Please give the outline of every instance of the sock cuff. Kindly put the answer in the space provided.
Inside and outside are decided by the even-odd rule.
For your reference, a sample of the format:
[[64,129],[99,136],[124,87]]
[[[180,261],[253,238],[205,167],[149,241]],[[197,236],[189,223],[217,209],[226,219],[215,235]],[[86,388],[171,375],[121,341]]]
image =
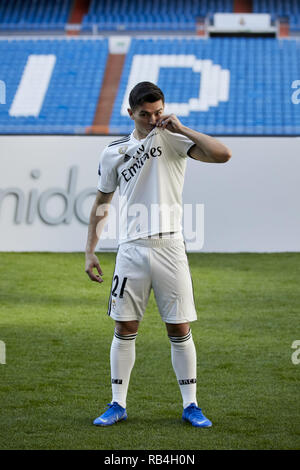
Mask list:
[[170,341],[175,344],[184,342],[189,340],[192,336],[191,329],[189,329],[189,331],[186,335],[178,337],[170,336],[169,337]]
[[137,335],[137,333],[127,335],[123,335],[119,333],[115,330],[114,333],[114,337],[120,340],[131,341],[136,339]]

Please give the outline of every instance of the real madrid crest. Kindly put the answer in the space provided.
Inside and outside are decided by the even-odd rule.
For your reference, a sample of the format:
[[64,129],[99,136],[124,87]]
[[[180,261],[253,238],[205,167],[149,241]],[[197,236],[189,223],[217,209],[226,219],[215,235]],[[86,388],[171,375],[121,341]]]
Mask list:
[[118,150],[119,154],[123,155],[121,154],[125,154],[128,147],[129,146],[122,146],[121,148],[120,146]]

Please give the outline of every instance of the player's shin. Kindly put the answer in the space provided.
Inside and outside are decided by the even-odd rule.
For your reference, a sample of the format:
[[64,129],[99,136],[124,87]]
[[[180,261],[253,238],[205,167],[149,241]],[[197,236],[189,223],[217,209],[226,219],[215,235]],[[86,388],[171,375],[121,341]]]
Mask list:
[[122,335],[115,331],[114,337],[111,346],[110,356],[112,389],[112,402],[116,402],[125,409],[126,407],[126,400],[130,376],[135,360],[135,340],[138,333],[127,335]]
[[176,337],[169,336],[171,344],[171,355],[172,363],[180,389],[183,401],[183,407],[185,408],[194,402],[197,406],[196,393],[196,351],[191,332],[190,329],[186,336]]

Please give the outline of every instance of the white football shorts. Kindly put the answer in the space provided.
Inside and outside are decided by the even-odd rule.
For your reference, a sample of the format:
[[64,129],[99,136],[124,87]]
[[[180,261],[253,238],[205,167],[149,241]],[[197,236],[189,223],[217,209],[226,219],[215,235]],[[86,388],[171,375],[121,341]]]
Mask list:
[[140,239],[120,244],[118,249],[108,309],[108,315],[118,321],[141,321],[149,299],[151,289],[153,289],[158,308],[163,322],[176,324],[195,321],[197,317],[194,300],[192,281],[183,239],[162,238],[158,239]]

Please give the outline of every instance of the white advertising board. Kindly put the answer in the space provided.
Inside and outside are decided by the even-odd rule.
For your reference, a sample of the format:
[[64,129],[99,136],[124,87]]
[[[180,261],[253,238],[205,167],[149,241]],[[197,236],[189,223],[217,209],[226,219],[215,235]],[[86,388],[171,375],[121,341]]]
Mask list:
[[271,16],[266,13],[215,13],[213,22],[215,30],[222,31],[229,31],[233,32],[248,31],[250,32],[267,31],[271,28]]
[[[267,252],[300,251],[300,186],[299,182],[300,166],[299,138],[220,138],[232,151],[232,158],[227,164],[207,164],[188,159],[183,196],[183,231],[186,241],[187,251],[220,252]],[[85,247],[89,214],[96,193],[98,162],[101,151],[105,145],[118,137],[82,136],[0,136],[0,251],[84,251]],[[118,193],[113,198],[109,219],[98,248],[102,250],[115,250],[117,246],[118,228]]]

